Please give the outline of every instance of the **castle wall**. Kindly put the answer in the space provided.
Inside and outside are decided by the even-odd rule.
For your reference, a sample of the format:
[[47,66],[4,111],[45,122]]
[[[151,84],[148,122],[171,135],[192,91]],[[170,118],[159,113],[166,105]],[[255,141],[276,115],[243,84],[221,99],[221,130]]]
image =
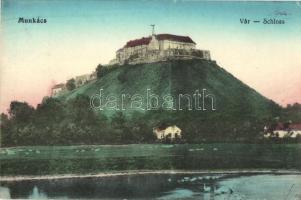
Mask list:
[[121,50],[116,53],[116,57],[119,62],[123,62],[123,61],[128,59],[133,55],[137,55],[135,54],[142,55],[146,54],[148,45],[141,45],[139,46],[125,48]]
[[159,45],[159,41],[154,37],[156,36],[152,36],[152,38],[147,48],[149,50],[157,50],[161,49],[159,48],[160,46]]
[[151,42],[147,45],[141,45],[132,47],[128,47],[121,49],[116,52],[116,59],[111,61],[111,64],[123,64],[126,62],[130,64],[144,63],[148,63],[167,60],[168,59],[190,59],[194,58],[210,60],[210,52],[205,50],[201,50],[195,49],[196,44],[192,43],[182,42],[167,40],[157,40],[156,37],[152,36]]
[[202,59],[211,60],[210,56],[210,52],[205,50],[189,49],[190,50],[180,49],[168,49],[166,50],[158,50],[148,51],[145,56],[138,56],[135,58],[128,60],[128,63],[131,64],[150,63],[161,61],[171,60],[171,59],[175,60],[178,59],[182,60],[195,59]]
[[195,47],[195,44],[191,43],[187,43],[174,41],[167,40],[163,40],[159,42],[161,43],[160,45],[160,49],[164,50],[171,49],[183,49],[187,50],[196,48]]

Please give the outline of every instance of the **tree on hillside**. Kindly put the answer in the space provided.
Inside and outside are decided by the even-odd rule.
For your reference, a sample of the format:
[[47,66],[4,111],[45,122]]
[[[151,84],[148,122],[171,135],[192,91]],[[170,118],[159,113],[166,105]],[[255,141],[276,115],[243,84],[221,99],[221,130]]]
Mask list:
[[68,101],[68,105],[67,107],[69,115],[69,117],[71,117],[77,122],[83,122],[86,124],[90,124],[95,122],[96,121],[97,121],[95,113],[94,113],[92,108],[90,106],[90,99],[88,96],[82,95],[78,95],[77,97]]
[[301,104],[297,103],[293,103],[295,104],[289,104],[284,108],[283,109],[282,117],[282,121],[292,121],[293,123],[297,123],[301,122]]
[[62,101],[56,98],[44,98],[41,104],[38,105],[36,111],[35,115],[36,121],[37,122],[40,124],[47,124],[53,122],[59,122],[65,117],[64,108],[66,108],[66,107]]
[[108,71],[107,68],[100,64],[99,63],[96,69],[97,79],[98,77],[98,79],[104,76],[107,72]]
[[67,90],[71,91],[75,89],[76,88],[75,81],[73,78],[69,80],[68,80],[66,84],[66,86]]
[[103,67],[101,64],[98,64],[96,68],[96,72],[97,78],[101,78],[101,74],[102,76],[101,71]]
[[11,119],[16,121],[19,122],[25,123],[29,121],[32,116],[34,112],[34,108],[27,103],[25,102],[13,101],[10,103],[10,107],[8,112]]
[[1,132],[0,139],[0,146],[2,146],[8,144],[11,140],[11,135],[8,133],[12,132],[10,130],[10,125],[8,117],[5,113],[1,113],[0,118],[0,128]]
[[116,128],[121,128],[125,127],[126,121],[125,115],[122,112],[118,111],[120,112],[116,112],[112,117],[112,118],[111,122],[113,127]]
[[133,138],[133,136],[130,130],[127,122],[126,117],[121,111],[117,112],[113,115],[111,120],[111,124],[114,130],[114,142],[121,143],[126,143],[132,140]]
[[[28,133],[31,131],[27,131],[28,128],[31,124],[34,114],[35,109],[27,103],[26,102],[12,101],[10,105],[10,107],[8,111],[9,116],[8,116],[4,114],[1,115],[1,146],[22,145],[27,139]],[[24,131],[25,129],[25,133],[24,135]]]

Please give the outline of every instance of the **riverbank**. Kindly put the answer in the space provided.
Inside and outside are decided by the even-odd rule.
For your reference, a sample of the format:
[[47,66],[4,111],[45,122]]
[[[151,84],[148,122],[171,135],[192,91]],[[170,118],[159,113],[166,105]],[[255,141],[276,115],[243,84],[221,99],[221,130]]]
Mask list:
[[139,170],[121,171],[117,171],[108,173],[88,174],[66,174],[58,175],[36,176],[0,176],[0,182],[18,181],[31,180],[50,180],[61,179],[84,178],[96,178],[107,177],[120,176],[141,175],[164,175],[168,174],[177,175],[189,175],[193,174],[202,175],[241,175],[239,176],[248,175],[263,175],[261,174],[270,175],[301,175],[301,170],[279,170],[263,169],[259,170],[249,169],[245,169],[241,170],[237,169],[231,170],[193,170],[189,171],[185,170]]
[[242,144],[217,143],[213,144],[173,144],[169,145],[163,144],[142,144],[120,145],[101,145],[69,146],[37,146],[6,148],[0,148],[0,176],[45,176],[73,174],[88,174],[111,173],[121,171],[130,171],[134,170],[141,171],[148,170],[152,171],[163,170],[181,170],[185,171],[206,170],[229,170],[233,169],[246,170],[259,170],[266,169],[285,170],[292,169],[301,170],[301,144]]

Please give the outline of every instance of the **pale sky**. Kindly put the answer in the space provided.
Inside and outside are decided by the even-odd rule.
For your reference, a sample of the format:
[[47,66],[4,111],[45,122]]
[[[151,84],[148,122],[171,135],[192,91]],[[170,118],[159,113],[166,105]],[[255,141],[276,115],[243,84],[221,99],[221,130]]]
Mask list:
[[[156,24],[156,33],[167,33],[190,36],[197,44],[197,48],[211,50],[211,56],[220,65],[236,77],[268,98],[282,105],[301,101],[301,2],[217,2],[183,1],[96,1],[55,0],[51,1],[23,0],[2,0],[0,50],[0,112],[6,111],[12,100],[26,101],[33,105],[39,103],[43,97],[49,94],[49,90],[53,84],[63,82],[75,76],[92,72],[99,63],[105,64],[114,58],[116,50],[121,47],[129,40],[150,35],[150,24]],[[252,20],[258,20],[274,18],[285,20],[285,24],[278,25],[268,24],[254,24],[244,25],[240,23],[240,18],[248,18]],[[46,18],[47,24],[22,24],[17,22],[19,17],[30,18],[34,17]]]

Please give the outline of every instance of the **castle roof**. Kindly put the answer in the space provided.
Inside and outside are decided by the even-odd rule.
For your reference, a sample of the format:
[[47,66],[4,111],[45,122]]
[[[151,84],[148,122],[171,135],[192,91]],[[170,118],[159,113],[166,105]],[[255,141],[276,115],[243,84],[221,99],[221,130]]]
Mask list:
[[[161,40],[167,40],[181,42],[187,43],[191,43],[196,44],[189,36],[181,36],[169,34],[157,34],[156,37],[156,39]],[[142,38],[128,41],[124,47],[125,48],[139,46],[144,45],[148,45],[150,43],[151,39],[151,37],[144,37]]]
[[148,45],[150,43],[151,39],[151,37],[147,37],[147,38],[144,37],[139,39],[133,40],[128,41],[124,47],[126,48],[131,47],[144,45]]
[[159,40],[168,40],[181,42],[188,43],[192,43],[197,44],[188,36],[181,36],[169,34],[160,34],[156,35],[156,38]]

